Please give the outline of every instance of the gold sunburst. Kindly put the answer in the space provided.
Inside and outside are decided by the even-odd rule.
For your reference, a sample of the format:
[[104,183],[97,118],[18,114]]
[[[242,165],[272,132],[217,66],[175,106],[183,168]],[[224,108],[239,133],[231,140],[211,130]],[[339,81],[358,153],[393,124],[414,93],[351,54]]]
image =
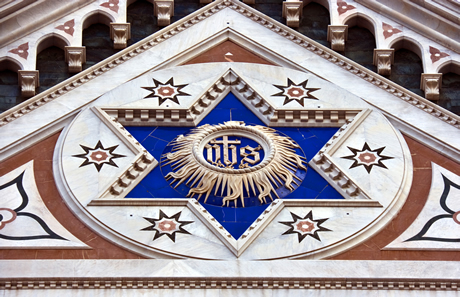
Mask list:
[[[252,192],[258,198],[261,203],[266,203],[267,196],[273,201],[272,193],[279,198],[276,189],[284,185],[289,191],[294,191],[293,183],[298,185],[297,181],[302,182],[295,174],[298,168],[306,170],[304,164],[306,159],[296,153],[295,149],[300,147],[287,136],[281,136],[273,129],[259,125],[247,126],[242,122],[231,121],[216,125],[204,125],[196,128],[186,136],[180,135],[172,144],[172,152],[162,155],[162,166],[171,164],[172,171],[165,176],[167,180],[172,179],[171,185],[177,182],[174,188],[185,182],[190,188],[188,196],[193,197],[196,193],[198,201],[205,194],[205,203],[214,188],[214,196],[220,188],[222,197],[226,188],[226,195],[223,199],[223,206],[229,206],[229,202],[240,198],[244,208],[244,190],[248,193]],[[230,136],[245,137],[256,141],[262,148],[265,154],[263,160],[255,166],[237,169],[213,165],[204,159],[203,152],[205,147],[210,141],[224,136]]]

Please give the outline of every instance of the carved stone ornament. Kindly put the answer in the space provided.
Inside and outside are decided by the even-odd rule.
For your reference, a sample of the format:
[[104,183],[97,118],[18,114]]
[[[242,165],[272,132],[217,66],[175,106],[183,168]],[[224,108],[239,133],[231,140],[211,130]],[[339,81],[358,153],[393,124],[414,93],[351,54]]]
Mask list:
[[347,39],[348,29],[348,25],[329,25],[328,27],[328,31],[327,40],[332,43],[331,44],[331,48],[336,51],[344,51],[345,49],[345,42]]
[[[261,203],[266,203],[280,197],[275,189],[283,186],[291,191],[295,189],[293,184],[299,185],[301,181],[295,174],[298,169],[306,170],[306,159],[295,152],[295,148],[300,148],[297,144],[287,137],[277,134],[275,130],[264,126],[247,126],[242,122],[231,121],[218,125],[204,125],[197,128],[186,136],[179,136],[172,144],[172,152],[164,155],[161,161],[162,167],[169,164],[174,169],[165,176],[166,180],[173,179],[171,184],[177,186],[183,183],[189,184],[190,190],[187,196],[197,195],[198,201],[203,194],[205,203],[213,190],[222,192],[223,197],[223,206],[229,206],[229,202],[233,201],[236,206],[236,200],[240,199],[242,206],[245,206],[244,193],[253,193]],[[234,144],[241,144],[240,139],[232,140],[228,137],[235,137],[240,138],[249,138],[258,143],[258,147],[244,146],[238,151]],[[237,163],[237,153],[242,157],[241,162]],[[260,158],[260,152],[264,153],[263,159]],[[223,150],[223,160],[221,160],[221,150]],[[226,187],[226,196],[223,192]]]
[[86,47],[82,46],[83,47],[78,47],[66,46],[65,49],[65,59],[68,64],[68,69],[69,73],[77,73],[81,71],[82,71],[82,66],[86,61]]
[[301,1],[290,1],[288,0],[283,2],[283,8],[282,15],[285,19],[286,17],[286,22],[287,26],[292,27],[299,27],[301,14],[302,16],[303,2]]
[[130,27],[130,23],[110,23],[110,35],[114,42],[114,49],[121,49],[126,48],[127,44],[127,39],[128,41],[131,37]]
[[35,90],[39,85],[39,71],[37,70],[19,70],[18,73],[19,84],[21,88],[21,95],[26,98],[34,96],[36,92]]
[[170,25],[170,18],[175,15],[174,14],[174,1],[172,0],[155,0],[154,3],[154,14],[158,19],[158,25],[161,26],[166,26]]
[[442,80],[442,74],[440,73],[430,74],[422,73],[421,82],[421,88],[424,92],[425,90],[425,95],[426,99],[433,100],[437,100],[439,99],[440,91]]
[[391,73],[391,66],[394,62],[394,49],[374,49],[373,64],[378,67],[377,68],[378,73],[381,75],[389,76]]

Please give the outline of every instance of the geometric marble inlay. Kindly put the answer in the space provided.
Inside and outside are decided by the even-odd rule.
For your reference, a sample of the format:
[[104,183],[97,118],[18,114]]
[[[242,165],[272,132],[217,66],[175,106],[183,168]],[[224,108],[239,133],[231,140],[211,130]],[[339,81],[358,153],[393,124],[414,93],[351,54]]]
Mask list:
[[116,163],[112,160],[116,158],[126,157],[127,156],[114,153],[112,152],[119,146],[117,145],[105,149],[100,140],[97,144],[94,148],[92,148],[82,145],[80,145],[86,153],[82,154],[72,156],[74,157],[83,158],[86,160],[79,166],[82,167],[90,164],[94,164],[98,172],[100,171],[104,164],[110,165],[116,167],[118,167]]
[[305,237],[310,236],[314,238],[319,241],[321,241],[318,232],[325,231],[333,231],[323,227],[320,225],[325,222],[329,218],[314,220],[312,212],[311,210],[304,218],[300,217],[290,211],[293,221],[285,222],[278,222],[290,227],[286,232],[281,235],[294,234],[298,235],[299,244]]
[[179,212],[170,217],[165,214],[161,209],[160,214],[158,219],[143,217],[148,221],[154,225],[141,229],[141,231],[156,231],[154,236],[153,241],[164,235],[168,236],[174,243],[175,241],[176,233],[191,234],[187,230],[183,229],[183,226],[193,223],[193,221],[179,221],[179,218],[182,212]]
[[167,100],[170,100],[179,105],[180,105],[179,101],[177,96],[190,96],[190,94],[185,93],[179,90],[187,86],[187,84],[179,85],[175,85],[172,77],[166,83],[162,83],[154,79],[155,87],[141,87],[144,89],[151,91],[152,93],[143,98],[159,98],[158,105],[160,105]]
[[349,147],[348,148],[352,151],[353,155],[341,157],[342,158],[352,160],[355,162],[350,166],[350,169],[356,167],[360,166],[364,166],[369,174],[374,166],[382,167],[388,169],[382,162],[384,160],[393,159],[393,157],[385,156],[381,154],[385,147],[383,147],[373,150],[371,150],[369,146],[366,142],[361,150]]
[[296,101],[302,106],[304,106],[304,99],[313,99],[317,100],[319,99],[309,93],[319,90],[321,88],[306,88],[307,83],[308,79],[298,84],[296,84],[288,78],[287,86],[273,85],[282,91],[271,96],[284,96],[285,98],[283,105],[285,105],[292,101]]

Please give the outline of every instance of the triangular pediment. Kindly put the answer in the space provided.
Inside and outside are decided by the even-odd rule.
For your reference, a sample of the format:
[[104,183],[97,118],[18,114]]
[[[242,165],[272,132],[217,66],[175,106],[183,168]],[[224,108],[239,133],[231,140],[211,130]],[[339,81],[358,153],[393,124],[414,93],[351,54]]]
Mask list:
[[[277,254],[278,251],[259,257],[265,259],[322,254],[330,255],[354,245],[351,241],[376,232],[392,219],[404,202],[411,181],[412,167],[409,151],[398,129],[410,135],[422,135],[429,145],[445,144],[444,151],[457,157],[456,147],[460,147],[460,138],[450,136],[457,135],[460,118],[298,33],[270,19],[242,3],[233,0],[215,2],[87,70],[10,110],[0,116],[0,150],[6,158],[34,142],[65,127],[56,150],[56,164],[55,173],[59,189],[73,211],[83,213],[84,220],[102,228],[104,236],[118,240],[120,236],[140,254],[150,255],[152,251],[178,256],[206,258],[206,252],[195,253],[163,241],[156,246],[142,241],[144,237],[131,238],[126,225],[113,227],[113,222],[127,214],[113,210],[121,206],[144,211],[150,207],[163,217],[160,207],[170,207],[168,218],[176,216],[173,212],[188,209],[188,219],[181,219],[186,223],[200,220],[207,229],[194,239],[197,244],[223,245],[239,258],[246,249],[248,258],[257,258],[249,246],[271,239],[266,230],[279,230],[278,222],[287,223],[287,211],[303,213],[303,219],[314,218],[307,210],[314,209],[326,216],[331,207],[355,211],[358,219],[350,223],[350,230],[344,230],[337,224],[333,239]],[[147,174],[158,167],[158,161],[127,131],[126,126],[141,126],[196,127],[231,92],[268,127],[291,127],[295,128],[334,127],[340,129],[308,163],[312,168],[346,199],[327,201],[296,199],[275,200],[238,240],[234,238],[194,199],[145,200],[125,198]],[[277,66],[233,62],[184,65],[228,39]],[[168,86],[168,92],[177,92],[175,101],[158,95],[159,85]],[[91,151],[97,151],[91,167],[82,163]],[[228,258],[227,250],[219,246],[221,253],[216,258]],[[111,157],[102,171],[103,156],[110,153]],[[100,222],[91,221],[99,215]],[[305,92],[303,97],[293,92]]]

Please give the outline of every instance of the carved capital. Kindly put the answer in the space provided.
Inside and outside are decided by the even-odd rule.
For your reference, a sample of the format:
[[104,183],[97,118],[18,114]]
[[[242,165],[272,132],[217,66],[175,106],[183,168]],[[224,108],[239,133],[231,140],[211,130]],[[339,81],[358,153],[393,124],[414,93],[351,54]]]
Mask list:
[[301,14],[302,14],[303,5],[303,1],[290,1],[288,0],[283,2],[283,8],[282,15],[285,19],[286,17],[286,22],[287,26],[292,27],[299,27]]
[[112,40],[113,38],[114,42],[114,49],[121,49],[126,48],[127,44],[127,39],[128,41],[131,37],[130,27],[130,23],[110,23],[110,35]]
[[18,72],[18,76],[19,82],[21,89],[21,95],[26,98],[34,96],[36,93],[35,89],[39,86],[39,71],[37,70],[19,70]]
[[172,0],[155,0],[154,3],[154,15],[157,16],[158,20],[158,25],[161,26],[168,26],[170,23],[170,19],[174,14],[174,1]]
[[65,49],[65,59],[68,64],[68,69],[69,73],[77,73],[81,71],[82,71],[82,66],[86,61],[86,47],[78,47],[66,46]]
[[327,38],[330,43],[331,41],[331,49],[335,50],[336,51],[344,51],[345,47],[345,42],[347,39],[348,29],[348,25],[329,25],[328,28],[328,33]]
[[424,92],[425,90],[425,95],[426,99],[433,100],[437,100],[439,99],[440,91],[442,80],[442,74],[440,73],[430,74],[422,73],[421,80],[421,88]]
[[394,49],[374,49],[373,62],[373,64],[378,67],[377,68],[379,74],[389,76],[391,73],[391,66],[394,62]]

